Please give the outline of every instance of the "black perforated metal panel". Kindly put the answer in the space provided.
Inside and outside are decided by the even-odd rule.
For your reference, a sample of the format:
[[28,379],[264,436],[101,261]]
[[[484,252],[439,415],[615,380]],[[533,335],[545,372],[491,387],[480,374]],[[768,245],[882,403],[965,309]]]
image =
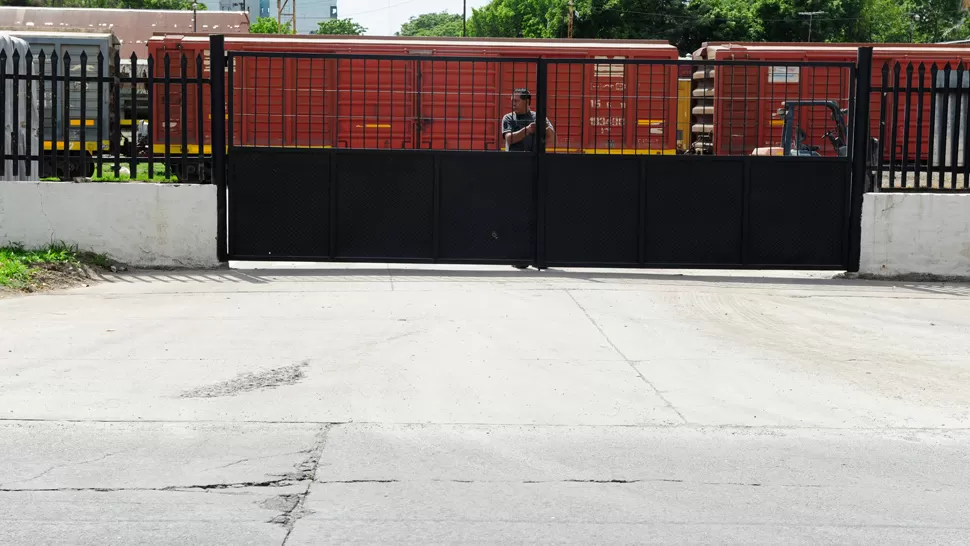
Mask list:
[[377,259],[399,259],[430,260],[433,254],[434,166],[434,154],[411,151],[379,151],[336,152],[337,206],[337,257]]
[[439,156],[440,203],[439,208],[439,259],[456,259],[504,260],[512,262],[532,260],[535,233],[533,168],[535,160],[533,154],[517,153],[468,153],[454,154],[444,153]]
[[750,219],[749,262],[754,265],[779,266],[844,266],[847,262],[847,237],[846,214],[849,201],[850,171],[850,160],[839,158],[758,158],[750,163]]
[[229,171],[230,181],[228,194],[229,216],[228,240],[231,258],[260,258],[327,257],[329,250],[329,205],[330,183],[329,177],[330,155],[326,153],[285,150],[269,151],[243,148],[233,150],[229,159]]
[[645,263],[650,264],[741,265],[744,159],[700,156],[681,157],[646,157],[646,198]]
[[638,260],[640,201],[639,193],[640,161],[636,156],[571,156],[563,154],[550,154],[542,158],[541,171],[547,182],[546,219],[546,259],[549,264],[636,264]]

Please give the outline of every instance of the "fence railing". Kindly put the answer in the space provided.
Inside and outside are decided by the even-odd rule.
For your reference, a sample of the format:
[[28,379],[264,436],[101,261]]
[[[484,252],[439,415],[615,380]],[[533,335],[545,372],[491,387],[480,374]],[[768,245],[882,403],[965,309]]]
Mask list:
[[209,162],[211,143],[208,118],[210,80],[207,65],[202,56],[166,55],[159,60],[149,55],[146,62],[133,54],[129,59],[122,59],[119,52],[89,56],[87,51],[31,49],[27,52],[0,50],[0,126],[10,126],[11,130],[0,131],[0,147],[4,161],[0,162],[0,176],[53,180],[91,179],[97,181],[136,180],[173,181],[196,183],[211,181]]
[[[219,136],[217,147],[271,147],[482,151],[531,150],[538,153],[754,156],[772,155],[843,156],[849,154],[856,66],[852,63],[676,60],[670,59],[557,59],[370,55],[230,51],[226,57],[226,92],[219,92],[225,112],[226,145]],[[213,180],[212,97],[208,51],[167,53],[142,59],[111,54],[33,49],[26,51],[0,51],[0,125],[15,128],[0,132],[0,176],[66,180],[74,179],[209,182]],[[867,163],[876,191],[970,191],[970,103],[970,68],[963,63],[927,62],[876,66],[873,76],[869,133],[876,144]],[[547,140],[530,135],[507,146],[503,121],[509,114],[513,132],[523,129],[527,116],[547,119],[552,129]],[[514,101],[524,101],[523,114],[516,115]]]
[[968,99],[970,95],[970,71],[964,63],[923,62],[893,63],[886,62],[873,70],[873,119],[879,122],[870,129],[879,139],[878,165],[875,170],[875,191],[970,191],[970,129]]
[[527,127],[533,119],[546,118],[549,139],[541,145],[544,153],[621,154],[807,155],[846,156],[854,72],[853,64],[794,62],[781,66],[751,61],[687,61],[667,59],[522,59],[491,57],[374,56],[319,53],[229,52],[227,63],[229,145],[249,147],[455,150],[474,151],[538,150],[533,135],[507,144],[503,134]]

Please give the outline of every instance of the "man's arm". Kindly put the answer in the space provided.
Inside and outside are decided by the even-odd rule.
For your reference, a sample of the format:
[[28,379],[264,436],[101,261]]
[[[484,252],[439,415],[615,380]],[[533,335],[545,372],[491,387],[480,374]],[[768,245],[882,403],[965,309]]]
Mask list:
[[517,143],[521,141],[526,137],[528,133],[527,128],[524,128],[517,131],[507,132],[504,134],[506,143],[510,145]]
[[507,148],[511,145],[519,142],[524,139],[528,133],[526,127],[517,131],[514,130],[512,121],[508,116],[503,119],[503,137],[506,143]]
[[556,138],[556,133],[554,128],[551,122],[547,118],[546,122],[545,139],[545,149],[555,148]]

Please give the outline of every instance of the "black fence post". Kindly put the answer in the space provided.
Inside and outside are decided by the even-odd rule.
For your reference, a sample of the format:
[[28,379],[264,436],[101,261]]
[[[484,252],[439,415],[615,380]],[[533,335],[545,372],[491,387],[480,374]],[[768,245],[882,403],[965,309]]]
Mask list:
[[[854,113],[853,128],[851,194],[849,225],[849,248],[847,270],[851,272],[858,272],[860,267],[861,249],[861,228],[863,201],[867,179],[870,173],[868,162],[870,153],[869,138],[870,95],[872,72],[872,47],[859,48],[856,75],[856,108]],[[876,180],[876,186],[882,183]]]
[[547,185],[542,172],[542,164],[545,151],[545,135],[547,111],[547,65],[545,59],[539,58],[537,62],[536,97],[536,126],[534,140],[535,165],[534,170],[536,194],[536,269],[546,269],[545,225]]
[[224,35],[210,35],[210,44],[211,143],[212,155],[212,178],[217,187],[217,257],[220,262],[228,262],[227,229],[227,188],[225,163],[226,159],[225,104],[225,62]]

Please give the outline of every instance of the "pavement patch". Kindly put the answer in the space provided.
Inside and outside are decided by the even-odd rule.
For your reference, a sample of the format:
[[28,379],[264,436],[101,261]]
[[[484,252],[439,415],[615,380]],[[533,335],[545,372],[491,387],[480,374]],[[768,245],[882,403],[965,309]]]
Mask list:
[[205,398],[226,397],[257,390],[268,389],[295,384],[305,377],[304,368],[309,364],[308,360],[301,363],[273,369],[263,372],[242,374],[233,379],[183,392],[179,397],[184,398]]

